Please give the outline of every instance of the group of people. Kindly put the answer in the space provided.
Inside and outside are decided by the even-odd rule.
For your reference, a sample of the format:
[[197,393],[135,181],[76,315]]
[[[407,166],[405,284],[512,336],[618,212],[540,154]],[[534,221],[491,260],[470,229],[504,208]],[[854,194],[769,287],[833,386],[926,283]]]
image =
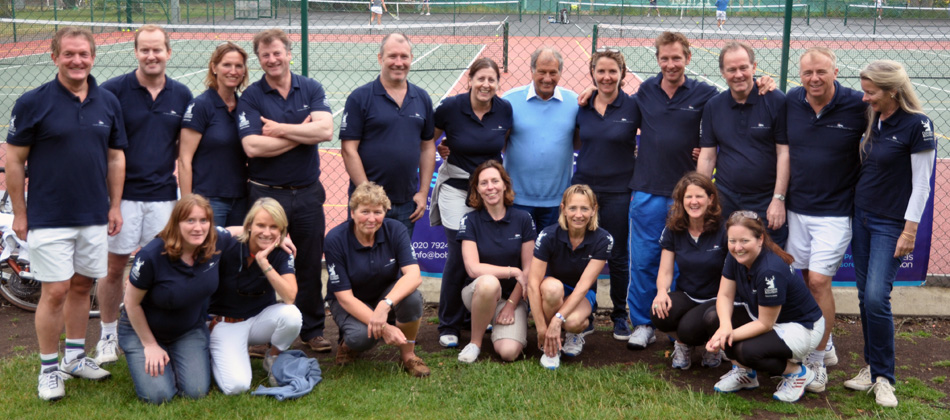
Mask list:
[[[67,378],[107,379],[100,365],[117,361],[117,347],[125,352],[138,396],[157,404],[178,395],[197,398],[208,392],[212,376],[226,395],[247,391],[252,380],[248,345],[264,345],[265,371],[298,337],[315,352],[332,350],[324,331],[321,260],[326,255],[328,307],[341,334],[335,361],[347,365],[381,340],[398,348],[403,369],[419,378],[431,373],[414,349],[422,315],[421,274],[411,242],[413,227],[428,208],[431,224],[443,226],[449,244],[439,301],[439,345],[458,348],[462,329],[472,330],[457,359],[466,364],[478,360],[488,330],[494,352],[505,361],[517,360],[527,346],[528,316],[533,317],[543,367],[557,370],[562,356],[578,356],[593,328],[598,273],[609,266],[613,337],[638,350],[655,343],[657,327],[674,339],[673,368],[689,369],[694,347],[703,347],[702,365],[716,368],[727,355],[733,366],[715,386],[720,393],[758,387],[757,371],[782,377],[774,398],[794,402],[807,390],[821,393],[837,359],[830,335],[835,320],[831,281],[850,242],[853,249],[867,364],[845,387],[875,391],[878,404],[894,407],[894,331],[888,298],[902,257],[912,252],[935,160],[935,136],[901,64],[875,60],[861,72],[862,93],[838,84],[836,58],[830,49],[814,46],[799,57],[802,86],[782,95],[769,77],[756,79],[755,53],[746,43],[724,45],[718,63],[729,88],[723,92],[684,75],[691,56],[687,37],[666,31],[655,42],[659,74],[644,81],[633,96],[622,92],[627,66],[620,51],[604,47],[592,55],[589,70],[594,87],[579,95],[558,86],[564,61],[556,48],[540,48],[529,57],[533,82],[499,95],[501,71],[491,58],[475,59],[467,73],[468,90],[433,107],[429,93],[408,81],[413,55],[409,38],[397,32],[383,37],[379,52],[380,76],[348,96],[338,136],[349,181],[349,219],[326,234],[317,144],[332,139],[333,122],[322,84],[290,72],[290,39],[276,28],[255,35],[252,47],[265,75],[248,86],[247,51],[227,41],[213,51],[202,95],[193,98],[188,88],[164,75],[172,44],[163,28],[146,24],[135,33],[136,70],[99,85],[90,73],[95,59],[95,39],[84,29],[61,27],[51,43],[57,78],[17,99],[8,134],[7,181],[15,214],[14,231],[31,245],[33,274],[43,285],[36,321],[42,363],[37,392],[45,401],[63,398]],[[98,277],[103,332],[93,359],[84,353],[90,287]],[[427,207],[439,138],[443,160]],[[30,206],[24,198],[26,162],[31,164]],[[136,254],[123,294],[122,271],[135,249]],[[66,326],[65,357],[59,361],[59,333]]]

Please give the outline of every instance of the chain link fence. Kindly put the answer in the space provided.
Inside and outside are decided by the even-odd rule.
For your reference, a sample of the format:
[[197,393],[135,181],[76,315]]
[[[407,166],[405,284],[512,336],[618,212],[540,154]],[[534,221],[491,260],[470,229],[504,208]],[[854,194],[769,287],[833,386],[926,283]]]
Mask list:
[[[724,27],[717,28],[715,3],[707,0],[638,1],[616,0],[398,1],[388,1],[382,27],[369,25],[369,1],[325,0],[295,1],[279,0],[0,0],[0,120],[5,128],[16,97],[55,77],[49,54],[49,39],[60,24],[88,26],[97,36],[98,53],[93,73],[100,82],[135,69],[131,31],[143,23],[159,23],[170,31],[173,42],[168,74],[200,93],[210,53],[217,44],[230,39],[250,51],[252,34],[269,27],[282,27],[294,39],[292,71],[317,79],[325,86],[338,130],[345,101],[351,90],[374,79],[379,71],[376,56],[382,35],[397,30],[407,33],[415,44],[411,81],[427,90],[434,102],[466,90],[465,68],[477,57],[491,57],[504,68],[501,91],[531,82],[529,56],[538,46],[556,46],[565,59],[560,85],[578,92],[592,84],[587,65],[591,51],[602,46],[618,47],[625,54],[629,68],[624,90],[632,94],[641,81],[658,73],[652,40],[663,30],[681,31],[694,42],[688,75],[724,89],[726,85],[718,70],[718,48],[733,39],[750,43],[756,50],[759,74],[773,76],[784,90],[798,85],[798,55],[810,46],[830,46],[839,56],[839,82],[859,90],[858,71],[873,59],[890,58],[905,64],[938,134],[938,164],[935,172],[933,242],[929,272],[936,276],[950,273],[948,170],[950,119],[950,43],[946,31],[950,22],[947,0],[884,1],[880,8],[872,2],[851,3],[838,0],[796,0],[790,5],[774,0],[732,0]],[[346,190],[348,181],[335,135],[334,141],[322,145],[322,180],[329,193],[326,209],[328,228],[346,219]],[[248,65],[252,82],[263,75],[254,57]],[[0,149],[0,164],[4,161],[5,149]]]

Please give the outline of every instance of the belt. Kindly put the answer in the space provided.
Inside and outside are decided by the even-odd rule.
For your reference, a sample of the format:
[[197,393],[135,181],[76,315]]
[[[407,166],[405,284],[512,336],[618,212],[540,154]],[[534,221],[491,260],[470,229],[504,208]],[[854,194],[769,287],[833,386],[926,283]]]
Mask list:
[[227,323],[237,323],[242,322],[246,320],[246,318],[237,318],[222,316],[213,316],[208,326],[210,332],[218,323],[222,322]]
[[258,186],[282,190],[296,190],[305,189],[310,187],[316,183],[316,182],[310,184],[299,186],[279,186],[269,185],[257,182],[252,180],[248,180],[248,183]]

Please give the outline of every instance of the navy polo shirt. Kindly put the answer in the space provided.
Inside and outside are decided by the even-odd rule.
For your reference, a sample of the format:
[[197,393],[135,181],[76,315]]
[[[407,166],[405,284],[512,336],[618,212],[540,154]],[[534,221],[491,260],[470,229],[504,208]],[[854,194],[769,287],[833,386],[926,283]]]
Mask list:
[[862,151],[865,156],[856,188],[855,206],[867,211],[903,221],[912,190],[912,169],[910,156],[914,153],[936,149],[933,122],[925,115],[905,112],[900,108],[886,120],[880,121],[880,114],[876,115],[872,130],[870,144],[866,145]]
[[[448,158],[448,162],[471,174],[483,162],[493,159],[501,163],[502,159],[501,152],[505,146],[507,133],[513,127],[513,117],[512,108],[509,102],[497,96],[492,97],[491,109],[480,119],[475,115],[471,105],[470,91],[443,100],[434,111],[434,126],[445,132],[444,144],[450,147],[451,153]],[[448,179],[447,183],[451,186],[464,191],[468,190],[468,180],[456,179]]]
[[635,123],[641,130],[638,156],[639,162],[630,184],[631,190],[662,196],[671,196],[676,183],[686,173],[696,169],[696,163],[692,157],[692,149],[699,147],[700,133],[700,123],[704,106],[708,100],[718,93],[715,87],[689,78],[678,89],[671,99],[661,88],[662,73],[644,81],[635,95],[640,117]]
[[769,92],[763,96],[759,95],[758,87],[754,86],[744,104],[737,103],[729,90],[720,93],[708,101],[703,112],[700,147],[718,147],[716,162],[716,182],[736,194],[757,194],[773,192],[775,187],[777,154],[776,144],[787,144],[786,127],[785,95],[777,90]]
[[[160,238],[155,238],[140,250],[136,255],[129,277],[130,284],[146,293],[141,305],[152,333],[159,342],[169,342],[205,323],[210,298],[218,287],[219,281],[219,263],[221,259],[221,252],[216,252],[208,261],[202,262],[196,261],[191,267],[180,260],[172,261],[165,252],[165,242]],[[218,239],[216,245],[217,250],[225,249],[234,239],[224,228],[217,228]]]
[[835,93],[833,99],[817,115],[806,99],[806,90],[800,86],[789,91],[786,97],[788,139],[790,160],[790,178],[786,198],[786,209],[802,214],[813,216],[853,216],[854,187],[857,181],[860,164],[859,144],[867,125],[866,114],[867,105],[862,101],[863,93],[843,86],[835,80]]
[[822,317],[822,312],[805,283],[788,264],[767,248],[763,247],[750,269],[737,262],[731,254],[727,256],[722,272],[725,278],[736,282],[736,294],[735,301],[747,304],[749,311],[757,319],[759,306],[782,306],[776,323],[784,323],[795,322],[811,329],[816,321]]
[[[502,219],[495,221],[485,208],[463,215],[457,237],[458,242],[471,241],[477,245],[479,262],[502,267],[513,267],[522,268],[521,251],[523,243],[535,241],[537,235],[533,219],[529,213],[515,208],[508,208]],[[501,279],[503,298],[507,298],[516,286],[517,282],[514,278]],[[468,277],[466,284],[470,283],[473,279]]]
[[[225,248],[221,249],[220,279],[218,288],[211,298],[209,310],[211,314],[236,318],[249,318],[255,316],[269,306],[276,303],[275,290],[257,263],[252,259],[248,262],[252,257],[248,244],[234,239]],[[295,274],[294,258],[279,248],[270,252],[267,259],[270,264],[279,275]]]
[[153,101],[150,91],[140,84],[133,72],[106,81],[101,87],[112,92],[122,104],[122,112],[128,139],[128,147],[125,151],[126,175],[122,198],[126,200],[143,201],[168,201],[177,199],[177,180],[174,175],[175,167],[178,154],[178,141],[182,124],[182,117],[188,104],[193,97],[189,87],[168,77],[165,78],[165,86]]
[[594,100],[597,94],[596,90],[586,106],[579,108],[576,119],[576,131],[579,135],[581,146],[576,162],[576,170],[572,179],[572,184],[588,184],[595,192],[630,193],[628,185],[634,173],[636,154],[636,136],[638,116],[639,111],[634,97],[629,97],[621,92],[615,100],[607,106],[603,116],[594,108]]
[[218,93],[212,89],[208,89],[189,103],[183,118],[182,127],[194,130],[202,135],[192,161],[193,180],[192,185],[193,192],[208,197],[239,198],[245,196],[247,174],[246,170],[247,158],[238,135],[234,112],[229,111],[227,106]]
[[[382,186],[393,204],[408,203],[419,189],[419,169],[421,141],[431,141],[434,134],[434,120],[432,102],[427,92],[410,82],[401,107],[389,96],[378,76],[374,81],[355,89],[347,99],[341,124],[339,137],[342,141],[359,140],[358,153],[363,165],[367,179]],[[356,188],[351,181],[349,189],[350,193]]]
[[29,203],[27,207],[28,229],[105,225],[108,221],[109,198],[107,184],[109,149],[125,149],[127,144],[120,103],[109,91],[100,88],[93,77],[88,76],[89,89],[85,100],[81,102],[56,79],[22,95],[15,101],[9,125],[7,143],[17,146],[31,147],[27,159],[29,167]]
[[680,274],[676,280],[676,290],[683,291],[693,298],[700,300],[715,298],[718,293],[723,265],[728,251],[726,229],[721,228],[713,232],[703,232],[699,237],[698,242],[693,240],[687,229],[679,232],[672,231],[667,227],[662,231],[659,242],[662,249],[675,253],[675,262]]
[[[295,74],[291,74],[291,87],[286,99],[274,88],[269,85],[264,76],[245,90],[240,99],[236,111],[239,137],[243,138],[252,135],[262,135],[262,127],[261,116],[279,123],[300,124],[314,112],[324,111],[331,112],[322,85],[315,80]],[[248,158],[248,176],[250,180],[266,185],[281,186],[307,186],[319,181],[320,163],[317,146],[301,144],[279,156]]]
[[[591,260],[608,260],[614,241],[611,235],[602,228],[592,231],[585,231],[585,237],[581,243],[576,249],[572,249],[568,232],[560,228],[557,223],[542,230],[535,241],[534,257],[547,263],[546,277],[553,277],[567,285],[575,288],[581,276]],[[596,292],[596,280],[590,289]]]
[[386,218],[375,234],[375,243],[368,247],[362,245],[355,236],[353,219],[334,227],[327,235],[325,243],[325,254],[329,279],[327,285],[327,300],[335,300],[335,292],[351,290],[355,297],[372,308],[377,304],[382,292],[402,278],[401,268],[418,263],[406,229],[400,222]]

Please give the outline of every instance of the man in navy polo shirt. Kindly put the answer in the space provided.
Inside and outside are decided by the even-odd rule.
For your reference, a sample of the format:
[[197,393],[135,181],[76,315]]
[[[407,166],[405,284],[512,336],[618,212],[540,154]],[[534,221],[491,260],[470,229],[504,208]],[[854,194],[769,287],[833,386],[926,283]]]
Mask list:
[[787,251],[796,259],[791,266],[802,271],[804,279],[821,309],[826,323],[825,333],[815,352],[809,355],[805,362],[818,373],[815,381],[807,389],[814,392],[823,391],[827,379],[825,367],[838,363],[831,336],[835,320],[835,303],[831,288],[832,279],[840,266],[852,237],[851,222],[854,209],[854,191],[860,167],[859,144],[867,124],[866,115],[867,106],[862,100],[863,93],[840,85],[836,80],[838,71],[835,54],[828,48],[814,47],[805,51],[800,58],[800,73],[802,86],[789,90],[786,98],[788,139],[791,170],[787,197],[788,237]]
[[375,182],[383,187],[393,206],[385,216],[405,224],[411,239],[415,222],[424,215],[435,162],[434,121],[432,101],[427,92],[407,80],[413,56],[411,43],[403,33],[391,33],[383,38],[378,56],[381,71],[377,79],[354,90],[347,99],[340,129],[341,149],[345,167],[350,179],[349,191],[367,180]]
[[556,48],[542,47],[532,53],[530,61],[533,83],[509,90],[502,96],[512,105],[514,122],[505,153],[504,165],[511,178],[515,195],[514,207],[527,211],[534,219],[538,232],[557,222],[562,193],[570,184],[573,168],[574,134],[575,123],[578,110],[576,93],[558,86],[564,61]]
[[[98,380],[111,376],[83,352],[89,313],[89,293],[95,279],[105,275],[107,270],[107,237],[119,233],[123,224],[120,202],[125,172],[124,148],[127,144],[119,101],[109,92],[100,88],[90,74],[95,57],[94,36],[87,30],[74,27],[61,27],[53,37],[51,57],[59,72],[54,80],[26,93],[17,100],[10,120],[7,141],[6,180],[14,214],[13,230],[18,237],[27,241],[31,251],[32,273],[42,286],[35,321],[41,361],[38,394],[42,400],[58,400],[65,395],[63,380],[76,377]],[[62,363],[58,363],[59,338],[65,324],[66,350]],[[25,165],[28,161],[30,165],[30,202],[28,208],[25,198]]]
[[698,172],[710,178],[716,169],[716,183],[723,215],[727,218],[736,210],[748,210],[757,212],[762,220],[767,221],[768,235],[783,248],[789,231],[785,223],[785,198],[789,175],[789,159],[785,125],[785,95],[779,91],[772,91],[763,96],[759,96],[754,77],[757,64],[753,49],[745,43],[731,42],[722,47],[719,57],[720,72],[730,88],[708,101],[703,110],[701,148],[697,168]]
[[325,316],[322,292],[321,264],[324,244],[325,218],[323,207],[326,194],[319,180],[320,166],[317,144],[331,139],[333,128],[332,118],[322,85],[315,80],[290,73],[290,40],[284,32],[278,29],[270,29],[257,34],[253,40],[254,50],[265,74],[260,80],[250,85],[241,97],[236,110],[239,135],[248,158],[248,202],[253,202],[262,197],[272,197],[280,203],[287,213],[289,224],[288,232],[297,246],[297,264],[298,293],[295,304],[303,315],[301,339],[315,351],[328,353],[333,347],[323,336]]
[[164,29],[155,25],[143,25],[134,35],[134,54],[139,64],[136,70],[103,83],[102,87],[115,95],[120,100],[129,145],[126,151],[126,176],[121,204],[124,226],[119,234],[109,239],[108,274],[99,280],[97,291],[101,314],[101,338],[97,346],[96,361],[101,364],[116,362],[118,344],[116,330],[119,308],[123,295],[122,279],[130,254],[153,239],[167,223],[177,198],[177,181],[174,175],[182,117],[186,107],[192,98],[191,91],[184,85],[167,77],[165,71],[167,62],[171,55],[170,39]]

